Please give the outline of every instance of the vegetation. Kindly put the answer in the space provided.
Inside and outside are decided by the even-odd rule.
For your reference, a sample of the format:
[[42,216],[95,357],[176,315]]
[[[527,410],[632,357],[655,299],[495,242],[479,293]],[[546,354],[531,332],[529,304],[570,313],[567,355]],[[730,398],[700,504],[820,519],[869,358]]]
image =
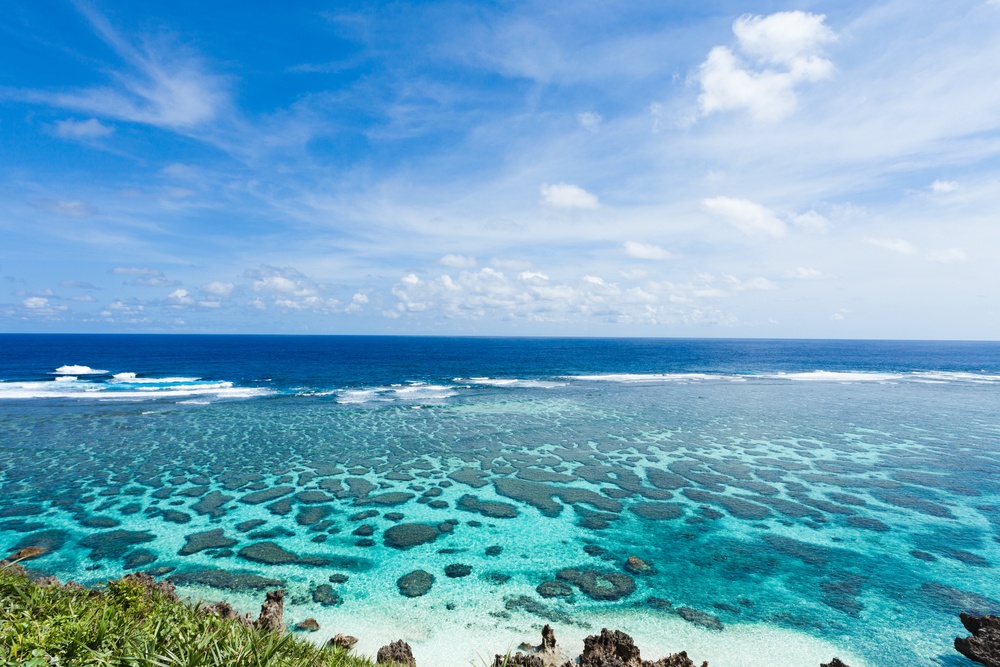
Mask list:
[[71,665],[169,667],[372,667],[373,661],[352,655],[338,647],[322,648],[287,633],[275,633],[247,627],[238,621],[221,619],[128,579],[109,581],[105,589],[90,589],[37,584],[28,579],[18,567],[0,567],[0,666],[39,667]]

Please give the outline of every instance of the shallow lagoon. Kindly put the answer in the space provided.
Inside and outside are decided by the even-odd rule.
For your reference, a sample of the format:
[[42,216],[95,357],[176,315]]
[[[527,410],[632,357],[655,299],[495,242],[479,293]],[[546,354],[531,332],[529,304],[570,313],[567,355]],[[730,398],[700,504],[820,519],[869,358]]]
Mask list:
[[[410,641],[422,664],[458,665],[537,637],[536,627],[551,621],[562,644],[572,650],[585,635],[607,624],[633,633],[647,658],[682,649],[714,666],[817,665],[836,654],[852,665],[967,665],[951,648],[960,611],[1000,611],[999,542],[1000,381],[979,355],[972,368],[935,358],[937,369],[897,351],[890,362],[874,348],[837,366],[829,356],[779,368],[774,361],[747,362],[667,349],[668,364],[583,354],[574,374],[572,350],[552,353],[559,366],[529,375],[530,359],[497,359],[496,349],[454,364],[443,355],[371,364],[330,358],[297,378],[290,360],[273,360],[285,379],[256,358],[258,366],[196,369],[198,355],[177,350],[116,362],[111,351],[61,349],[7,360],[0,390],[0,549],[42,541],[53,548],[35,567],[89,584],[135,569],[173,568],[169,573],[193,599],[229,599],[249,610],[280,580],[289,592],[288,620],[320,619],[319,641],[339,631],[357,635],[365,653],[400,635]],[[396,580],[417,568],[435,577],[425,596],[402,597]],[[52,375],[64,364],[89,364],[105,375]],[[653,571],[628,573],[624,562],[633,554],[652,564]],[[472,568],[467,576],[448,577],[446,568],[457,563]]]

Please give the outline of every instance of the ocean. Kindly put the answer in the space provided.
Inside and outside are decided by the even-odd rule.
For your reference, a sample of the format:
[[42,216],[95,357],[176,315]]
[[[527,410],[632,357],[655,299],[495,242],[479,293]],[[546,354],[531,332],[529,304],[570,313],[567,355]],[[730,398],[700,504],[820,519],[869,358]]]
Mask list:
[[31,567],[88,585],[147,569],[172,579],[188,600],[228,600],[244,611],[256,610],[268,588],[286,589],[286,622],[317,618],[316,642],[341,632],[361,638],[357,650],[370,655],[389,640],[406,639],[422,667],[477,665],[536,636],[550,622],[568,658],[580,653],[582,638],[609,626],[632,634],[647,660],[681,650],[716,667],[814,667],[837,656],[853,667],[892,665],[972,666],[952,649],[960,611],[1000,613],[1000,344],[969,342],[111,335],[0,335],[0,552],[38,543],[51,549]]

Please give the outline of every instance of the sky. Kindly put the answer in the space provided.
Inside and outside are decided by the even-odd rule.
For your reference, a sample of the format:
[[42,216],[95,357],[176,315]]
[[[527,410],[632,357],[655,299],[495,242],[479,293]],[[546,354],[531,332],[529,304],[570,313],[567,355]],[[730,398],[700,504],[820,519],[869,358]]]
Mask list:
[[1000,0],[850,2],[686,1],[321,2],[40,0],[0,3],[0,331],[988,339],[1000,336]]

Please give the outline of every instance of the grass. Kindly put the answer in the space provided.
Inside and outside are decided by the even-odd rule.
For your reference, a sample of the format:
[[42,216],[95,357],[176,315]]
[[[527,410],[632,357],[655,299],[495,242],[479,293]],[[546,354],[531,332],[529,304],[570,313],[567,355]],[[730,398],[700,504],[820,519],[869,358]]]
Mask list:
[[73,665],[159,667],[372,667],[373,662],[336,647],[322,648],[290,634],[267,632],[246,627],[238,622],[200,613],[197,607],[175,601],[129,580],[110,581],[104,589],[67,589],[57,586],[39,586],[11,567],[0,568],[0,666],[39,667]]

